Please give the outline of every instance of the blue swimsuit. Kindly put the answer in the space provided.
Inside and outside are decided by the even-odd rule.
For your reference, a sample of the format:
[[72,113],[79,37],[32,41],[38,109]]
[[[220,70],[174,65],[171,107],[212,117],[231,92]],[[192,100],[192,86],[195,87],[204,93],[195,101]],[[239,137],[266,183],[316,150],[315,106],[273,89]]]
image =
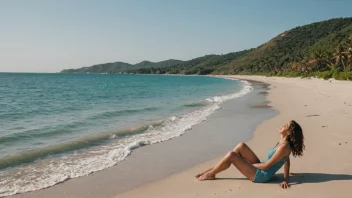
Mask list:
[[[257,169],[256,172],[253,182],[257,183],[261,183],[268,182],[283,165],[286,161],[287,161],[288,157],[285,157],[282,159],[271,167],[271,168],[267,170],[263,170]],[[279,143],[278,142],[275,146],[269,149],[268,154],[264,162],[266,162],[272,157],[276,150],[275,149],[278,144],[279,146]],[[291,149],[289,142],[285,142],[285,144],[289,145]]]

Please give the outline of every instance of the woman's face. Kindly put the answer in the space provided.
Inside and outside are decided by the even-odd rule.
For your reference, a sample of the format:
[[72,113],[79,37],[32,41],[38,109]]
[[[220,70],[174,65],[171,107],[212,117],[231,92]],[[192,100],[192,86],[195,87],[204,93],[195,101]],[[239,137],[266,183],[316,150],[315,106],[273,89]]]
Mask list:
[[288,122],[286,123],[279,128],[278,131],[279,133],[285,135],[289,135],[290,132],[289,129],[291,122]]

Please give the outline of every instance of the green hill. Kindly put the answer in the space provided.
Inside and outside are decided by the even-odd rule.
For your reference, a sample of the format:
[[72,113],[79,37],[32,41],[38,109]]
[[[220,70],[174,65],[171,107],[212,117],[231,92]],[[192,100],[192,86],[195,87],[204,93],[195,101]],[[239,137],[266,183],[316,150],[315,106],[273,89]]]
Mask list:
[[352,34],[352,18],[339,18],[310,24],[298,27],[284,32],[263,45],[258,47],[239,59],[237,59],[226,65],[218,69],[215,73],[224,74],[235,74],[239,73],[248,74],[289,71],[294,70],[292,67],[292,63],[298,63],[306,59],[314,58],[316,51],[322,51],[327,54],[333,54],[338,46],[347,43]]
[[170,60],[154,63],[146,61],[133,65],[120,62],[114,63],[110,63],[77,69],[65,70],[62,72],[97,73],[113,73],[122,72],[146,74],[194,74],[198,75],[215,74],[253,74],[268,75],[291,76],[316,76],[324,78],[328,78],[333,77],[339,79],[352,80],[352,18],[338,18],[297,27],[280,34],[264,44],[252,49],[220,55],[208,55],[187,61]]
[[352,18],[340,18],[338,19],[332,19],[325,21],[313,23],[308,25],[300,26],[282,33],[257,48],[223,55],[209,55],[188,61],[166,68],[146,68],[132,71],[136,73],[151,73],[190,74],[250,74],[273,75],[296,76],[317,76],[325,78],[334,77],[340,79],[352,80],[352,75],[350,71],[352,70]]
[[134,70],[142,68],[148,68],[155,67],[153,68],[165,67],[169,67],[178,64],[182,63],[183,61],[171,59],[159,62],[154,63],[154,62],[147,61],[143,61],[134,65],[128,63],[120,62],[108,63],[95,65],[88,67],[84,67],[76,69],[67,69],[60,72],[62,73],[116,73],[125,72],[129,70]]
[[164,73],[173,74],[193,74],[204,75],[209,74],[214,72],[222,66],[231,63],[231,61],[235,60],[248,53],[251,50],[246,50],[238,52],[230,53],[223,55],[208,55],[187,61],[165,68],[166,67],[154,68],[144,68],[136,70],[129,71],[133,73],[146,74],[166,74]]

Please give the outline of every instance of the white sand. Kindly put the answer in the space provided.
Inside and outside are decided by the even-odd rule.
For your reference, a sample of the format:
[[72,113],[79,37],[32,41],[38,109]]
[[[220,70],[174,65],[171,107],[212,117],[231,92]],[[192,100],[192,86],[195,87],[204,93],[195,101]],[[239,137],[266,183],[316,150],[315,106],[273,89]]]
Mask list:
[[352,82],[334,81],[336,80],[327,81],[316,79],[284,78],[272,77],[245,76],[232,76],[238,78],[256,80],[269,83],[270,87],[268,98],[271,102],[271,106],[280,111],[279,115],[263,123],[257,127],[254,138],[247,143],[263,161],[268,149],[279,140],[277,128],[289,120],[293,119],[300,123],[304,131],[306,150],[302,158],[291,158],[291,171],[298,174],[290,178],[292,186],[287,190],[280,189],[278,184],[283,180],[282,170],[279,171],[272,182],[264,184],[255,184],[246,179],[233,167],[218,175],[219,180],[200,182],[195,179],[194,175],[214,165],[220,158],[197,165],[189,169],[172,175],[159,181],[142,186],[115,196],[118,197],[163,197],[256,197],[352,197],[352,124]]

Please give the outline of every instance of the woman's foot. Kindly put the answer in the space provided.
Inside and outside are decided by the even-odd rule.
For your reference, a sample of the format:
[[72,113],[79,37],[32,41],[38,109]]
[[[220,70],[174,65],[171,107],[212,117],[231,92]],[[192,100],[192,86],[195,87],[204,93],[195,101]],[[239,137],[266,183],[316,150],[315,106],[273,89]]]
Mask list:
[[200,173],[195,176],[197,179],[205,173]]
[[200,181],[211,180],[215,180],[215,175],[213,175],[209,172],[205,173],[198,177],[199,182]]
[[212,170],[212,168],[211,168],[207,170],[206,170],[201,173],[200,173],[195,176],[197,179],[206,173]]

